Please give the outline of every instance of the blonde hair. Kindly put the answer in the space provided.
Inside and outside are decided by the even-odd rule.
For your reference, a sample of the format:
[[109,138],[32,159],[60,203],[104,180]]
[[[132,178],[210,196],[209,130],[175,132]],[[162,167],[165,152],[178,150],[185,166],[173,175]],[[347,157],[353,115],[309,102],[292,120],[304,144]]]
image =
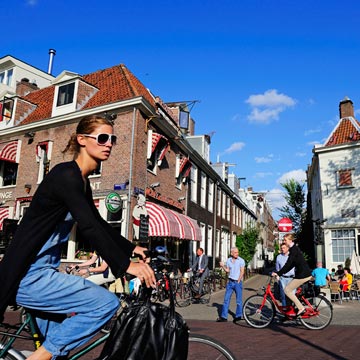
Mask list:
[[295,235],[293,233],[289,233],[285,235],[284,236],[284,240],[285,238],[291,240],[293,243],[295,240]]
[[113,122],[99,115],[92,115],[82,118],[76,127],[76,132],[72,134],[65,149],[61,152],[64,154],[68,152],[72,153],[75,159],[80,152],[80,146],[77,140],[77,134],[91,134],[98,126],[103,125],[109,125],[113,127]]

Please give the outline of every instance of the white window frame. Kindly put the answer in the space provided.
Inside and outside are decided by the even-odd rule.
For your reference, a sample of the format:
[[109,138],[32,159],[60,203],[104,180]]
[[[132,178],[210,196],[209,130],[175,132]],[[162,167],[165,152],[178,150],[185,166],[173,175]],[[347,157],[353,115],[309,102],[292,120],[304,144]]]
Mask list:
[[197,203],[197,199],[198,181],[198,169],[193,163],[190,175],[191,191],[191,195],[190,193],[191,199],[192,202]]
[[0,84],[2,84],[6,85],[10,87],[12,87],[13,77],[14,73],[14,69],[12,68],[5,70],[1,72],[0,73]]
[[335,230],[331,230],[331,235],[332,257],[332,261],[335,263],[344,263],[346,259],[351,257],[353,250],[356,250],[356,233],[355,229],[337,229]]
[[51,154],[52,156],[53,141],[45,141],[44,144],[47,143],[47,151],[42,146],[41,148],[39,143],[37,146],[37,151],[38,151],[36,159],[39,164],[38,175],[37,184],[40,184],[44,178],[45,174],[45,159],[47,159],[49,163],[48,165],[50,168]]
[[201,171],[201,186],[200,201],[200,205],[201,207],[206,208],[206,191],[207,177],[205,173]]
[[214,181],[210,179],[209,178],[208,195],[208,211],[212,213],[213,212],[214,202]]

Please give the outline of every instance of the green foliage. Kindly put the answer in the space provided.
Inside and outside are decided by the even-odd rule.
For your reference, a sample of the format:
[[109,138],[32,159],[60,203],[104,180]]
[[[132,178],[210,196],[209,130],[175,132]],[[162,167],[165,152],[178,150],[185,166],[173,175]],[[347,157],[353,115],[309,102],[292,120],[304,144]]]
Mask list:
[[279,209],[281,216],[291,219],[293,226],[293,231],[298,239],[299,238],[306,218],[306,200],[305,196],[304,185],[301,185],[297,180],[291,179],[282,184],[281,182],[281,186],[285,189],[286,193],[284,197],[287,203],[287,204]]
[[259,234],[260,233],[258,229],[247,224],[246,228],[243,230],[242,234],[238,235],[236,239],[236,245],[239,250],[239,255],[243,258],[245,262],[247,267],[253,257],[255,253],[257,244],[261,241]]
[[344,267],[350,268],[351,266],[351,260],[348,256],[348,258],[346,258],[345,262]]

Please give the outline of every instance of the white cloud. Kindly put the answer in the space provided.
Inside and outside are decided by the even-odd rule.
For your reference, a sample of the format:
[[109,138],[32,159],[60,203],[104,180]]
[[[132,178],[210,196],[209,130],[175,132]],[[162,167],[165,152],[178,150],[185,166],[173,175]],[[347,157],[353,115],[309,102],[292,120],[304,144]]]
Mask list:
[[308,154],[305,152],[296,152],[295,155],[297,157],[304,157]]
[[266,91],[262,94],[250,95],[249,97],[245,102],[249,104],[252,109],[250,115],[248,115],[248,120],[252,122],[268,124],[275,120],[279,120],[279,115],[288,108],[295,106],[296,100],[282,93],[278,93],[276,89],[271,89]]
[[292,179],[300,183],[302,183],[306,181],[306,172],[302,169],[296,169],[298,170],[293,170],[282,175],[277,181],[278,184],[284,183],[289,180]]
[[321,129],[319,128],[315,129],[310,129],[305,131],[304,134],[306,136],[321,132]]
[[258,163],[268,163],[272,161],[274,156],[273,154],[269,154],[268,156],[264,157],[255,157],[255,162]]
[[257,178],[264,178],[270,176],[274,175],[273,174],[272,172],[258,172],[256,173],[255,173],[254,177]]
[[265,91],[265,93],[264,94],[252,95],[245,101],[254,107],[258,107],[262,106],[269,107],[277,107],[281,106],[290,107],[295,105],[296,103],[297,102],[290,97],[284,94],[279,94],[276,89],[272,89]]
[[273,188],[275,189],[269,190],[271,191],[266,192],[266,200],[268,200],[271,204],[271,205],[274,210],[278,208],[280,208],[286,205],[286,201],[284,197],[285,193],[285,192],[279,189]]
[[228,148],[223,152],[226,153],[227,153],[227,154],[242,150],[242,149],[245,145],[245,143],[241,142],[236,142],[234,143]]

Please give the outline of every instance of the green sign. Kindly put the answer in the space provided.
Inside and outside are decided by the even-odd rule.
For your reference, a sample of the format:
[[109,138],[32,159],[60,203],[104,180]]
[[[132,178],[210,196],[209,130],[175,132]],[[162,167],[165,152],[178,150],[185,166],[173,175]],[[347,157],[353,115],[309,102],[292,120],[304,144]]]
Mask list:
[[111,192],[106,196],[105,200],[105,204],[108,211],[112,213],[116,213],[122,209],[122,202],[121,198],[119,194],[115,192]]

